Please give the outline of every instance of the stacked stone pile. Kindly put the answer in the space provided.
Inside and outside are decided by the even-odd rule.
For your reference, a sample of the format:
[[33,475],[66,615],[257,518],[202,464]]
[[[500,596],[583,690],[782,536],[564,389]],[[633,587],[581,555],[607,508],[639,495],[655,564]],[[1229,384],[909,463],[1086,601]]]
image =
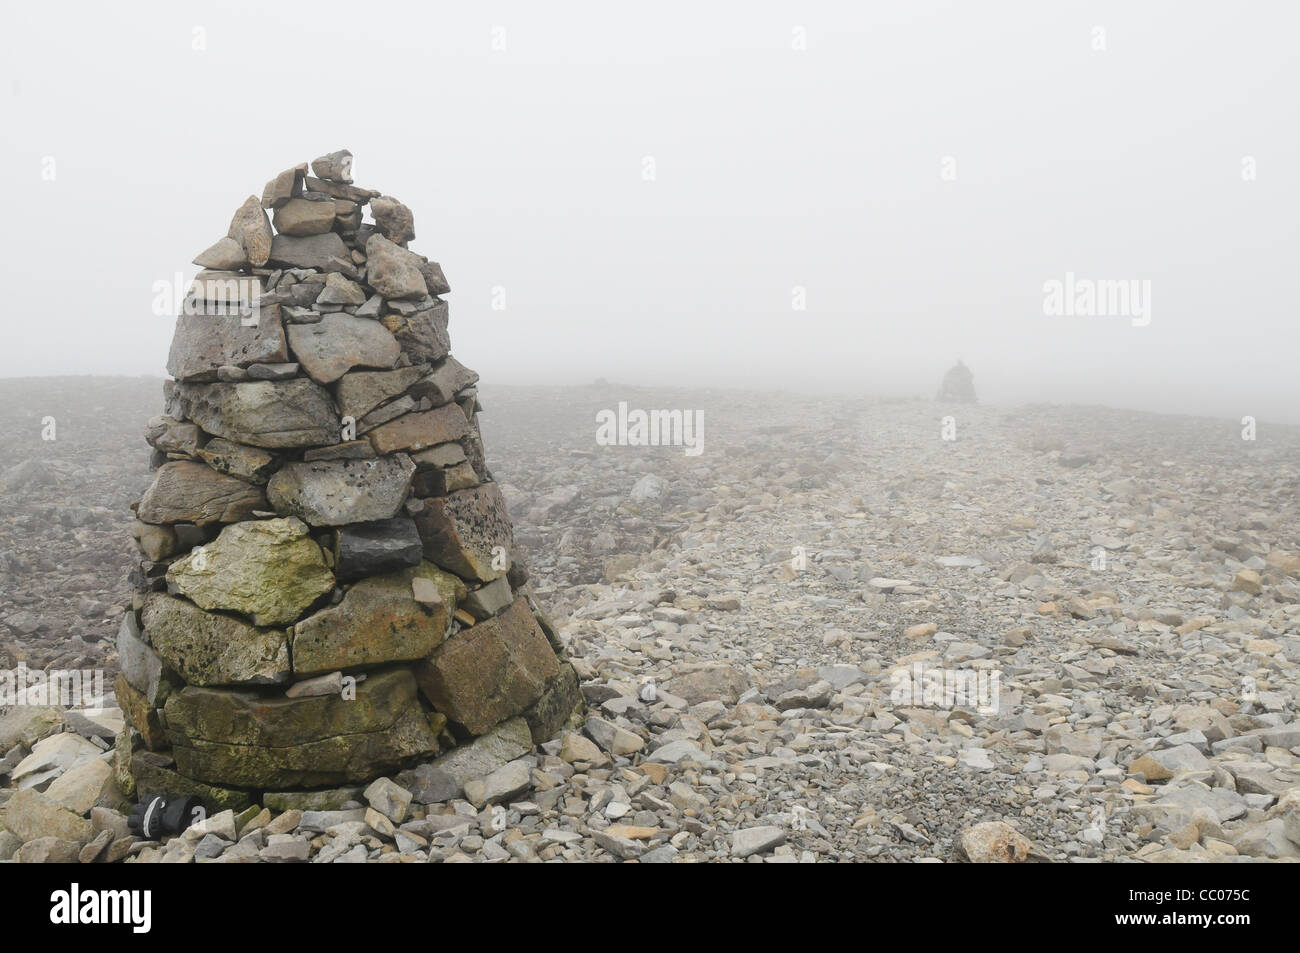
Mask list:
[[198,793],[218,805],[244,804],[268,793],[357,785],[434,757],[521,716],[536,744],[558,732],[578,703],[577,679],[549,625],[528,594],[502,494],[484,462],[475,374],[449,354],[447,281],[439,265],[407,248],[415,236],[411,211],[399,201],[351,183],[351,153],[338,151],[285,171],[237,209],[227,234],[194,260],[201,268],[170,345],[164,415],[151,419],[146,432],[157,474],[135,508],[141,561],[132,578],[139,591],[119,633],[118,700],[133,731],[118,737],[119,776],[147,793]]

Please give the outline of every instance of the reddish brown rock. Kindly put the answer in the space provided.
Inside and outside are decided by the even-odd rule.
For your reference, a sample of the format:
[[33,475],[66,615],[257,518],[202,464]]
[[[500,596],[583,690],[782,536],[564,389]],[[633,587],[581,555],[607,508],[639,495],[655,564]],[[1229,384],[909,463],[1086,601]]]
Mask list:
[[522,595],[504,613],[455,634],[415,668],[421,691],[437,710],[476,735],[509,718],[519,714],[537,702],[552,679],[560,672],[555,654]]
[[494,482],[459,491],[444,497],[425,500],[423,508],[415,514],[416,524],[424,544],[425,557],[434,563],[469,580],[491,581],[507,573],[512,559],[513,537],[504,499],[498,486]]

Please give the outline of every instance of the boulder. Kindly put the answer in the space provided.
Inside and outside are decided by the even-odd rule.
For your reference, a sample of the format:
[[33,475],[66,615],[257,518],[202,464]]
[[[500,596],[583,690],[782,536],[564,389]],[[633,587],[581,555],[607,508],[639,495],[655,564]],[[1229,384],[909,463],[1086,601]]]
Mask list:
[[187,600],[159,593],[153,593],[146,597],[142,614],[145,632],[164,663],[176,672],[190,685],[210,686],[279,684],[289,678],[290,669],[287,633],[282,629],[260,628],[228,615],[204,611]]
[[259,308],[257,325],[245,325],[239,314],[205,314],[183,313],[178,316],[167,362],[167,372],[179,381],[216,381],[219,367],[246,367],[253,364],[272,364],[288,361],[287,343],[278,306],[266,305]]
[[422,693],[438,710],[473,734],[480,734],[502,721],[520,714],[540,697],[548,681],[559,673],[559,663],[523,596],[519,596],[507,612],[452,635],[415,668]]
[[461,408],[455,404],[449,404],[429,411],[410,413],[375,428],[369,432],[368,437],[377,453],[387,454],[403,450],[414,452],[443,443],[459,440],[468,431],[468,423]]
[[294,622],[316,601],[334,589],[335,578],[326,565],[320,546],[310,537],[307,525],[295,517],[236,523],[225,527],[215,540],[200,547],[171,565],[167,572],[168,583],[202,609],[231,611],[247,617],[257,626],[281,626]]
[[340,437],[340,421],[328,392],[311,380],[296,379],[284,381],[255,381],[242,383],[184,384],[177,387],[177,395],[186,416],[209,433],[239,443],[269,449],[316,446],[337,442]]
[[217,472],[202,463],[190,461],[174,461],[163,465],[156,471],[153,484],[145,491],[136,513],[143,522],[158,524],[191,523],[203,525],[215,522],[234,522],[251,517],[254,511],[267,509],[266,498],[262,490],[243,481]]
[[337,531],[334,552],[334,573],[339,582],[349,582],[368,576],[392,572],[419,564],[423,557],[423,544],[412,518],[404,514],[389,519],[351,524],[342,527]]
[[456,492],[442,498],[427,499],[415,518],[424,546],[425,556],[436,564],[469,580],[490,581],[506,574],[510,568],[513,538],[504,500],[497,484],[489,484]]
[[425,297],[429,292],[421,270],[422,261],[418,256],[394,243],[380,234],[371,234],[366,243],[367,282],[385,299],[415,299]]
[[438,751],[437,738],[417,700],[415,681],[409,670],[400,668],[373,674],[357,686],[355,699],[338,696],[318,696],[294,699],[265,697],[251,693],[190,686],[170,698],[165,709],[176,765],[184,775],[201,781],[262,789],[333,786],[364,781],[398,770],[406,760],[432,755]]
[[337,312],[323,315],[321,321],[311,324],[294,324],[289,326],[288,339],[293,355],[312,379],[322,384],[331,384],[355,367],[391,368],[400,356],[400,347],[391,333],[376,321]]
[[[294,675],[302,677],[342,670],[420,659],[428,655],[445,638],[459,597],[464,593],[463,582],[427,562],[395,573],[364,578],[352,586],[338,605],[322,609],[295,625],[292,648]],[[412,588],[415,579],[427,579],[437,587],[441,601],[431,605],[415,601]]]
[[296,516],[312,526],[334,526],[390,519],[398,513],[406,499],[415,467],[408,456],[400,454],[369,460],[328,460],[286,464],[267,483],[267,497],[277,512]]

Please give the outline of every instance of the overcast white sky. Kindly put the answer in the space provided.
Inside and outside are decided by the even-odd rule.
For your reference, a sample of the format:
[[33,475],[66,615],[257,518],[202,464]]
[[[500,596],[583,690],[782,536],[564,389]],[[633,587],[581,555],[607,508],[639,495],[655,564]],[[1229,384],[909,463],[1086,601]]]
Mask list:
[[[699,3],[261,3],[20,4],[5,7],[0,172],[8,186],[0,268],[5,296],[0,375],[163,374],[172,322],[151,312],[153,282],[196,270],[188,261],[224,233],[235,207],[283,168],[341,147],[354,151],[356,183],[394,195],[415,210],[418,250],[441,262],[450,281],[453,351],[489,382],[692,384],[932,396],[945,367],[964,357],[986,402],[1081,402],[1299,422],[1300,309],[1290,283],[1300,251],[1298,8],[1294,2]],[[1151,319],[1045,316],[1043,283],[1070,272],[1081,278],[1151,281]],[[806,311],[792,308],[794,287],[806,288]],[[504,289],[506,309],[493,310],[493,288]],[[1242,178],[1248,156],[1258,177]]]

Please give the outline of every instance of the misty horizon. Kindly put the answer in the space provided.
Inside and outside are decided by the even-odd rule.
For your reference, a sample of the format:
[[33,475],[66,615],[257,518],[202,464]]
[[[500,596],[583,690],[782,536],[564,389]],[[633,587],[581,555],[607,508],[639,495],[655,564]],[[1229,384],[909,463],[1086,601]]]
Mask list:
[[[163,374],[172,319],[152,312],[156,283],[193,277],[192,257],[213,242],[245,196],[260,193],[267,173],[339,148],[352,149],[358,186],[380,185],[419,212],[413,249],[441,263],[450,281],[451,330],[457,350],[487,381],[569,385],[599,378],[656,386],[713,386],[890,396],[933,396],[944,370],[960,357],[972,368],[980,400],[993,404],[1070,403],[1298,423],[1290,365],[1300,340],[1283,281],[1297,247],[1296,133],[1282,118],[1299,77],[1288,41],[1296,14],[1236,19],[1210,5],[1095,6],[1075,11],[1011,3],[998,18],[933,2],[831,12],[753,5],[739,15],[684,7],[621,30],[602,8],[555,20],[527,7],[402,11],[408,30],[392,30],[382,8],[344,37],[329,31],[330,3],[315,24],[269,9],[232,19],[157,5],[111,48],[101,42],[112,15],[97,9],[67,23],[41,7],[20,10],[5,43],[11,77],[3,159],[17,221],[4,260],[12,315],[0,376]],[[344,129],[310,129],[275,112],[299,74],[267,43],[288,29],[327,59],[359,54],[390,65],[381,84],[361,73],[325,95],[357,120]],[[1072,275],[1087,281],[1149,283],[1142,315],[1047,314],[1048,284]],[[71,69],[46,70],[41,46],[18,38],[56,29]]]

